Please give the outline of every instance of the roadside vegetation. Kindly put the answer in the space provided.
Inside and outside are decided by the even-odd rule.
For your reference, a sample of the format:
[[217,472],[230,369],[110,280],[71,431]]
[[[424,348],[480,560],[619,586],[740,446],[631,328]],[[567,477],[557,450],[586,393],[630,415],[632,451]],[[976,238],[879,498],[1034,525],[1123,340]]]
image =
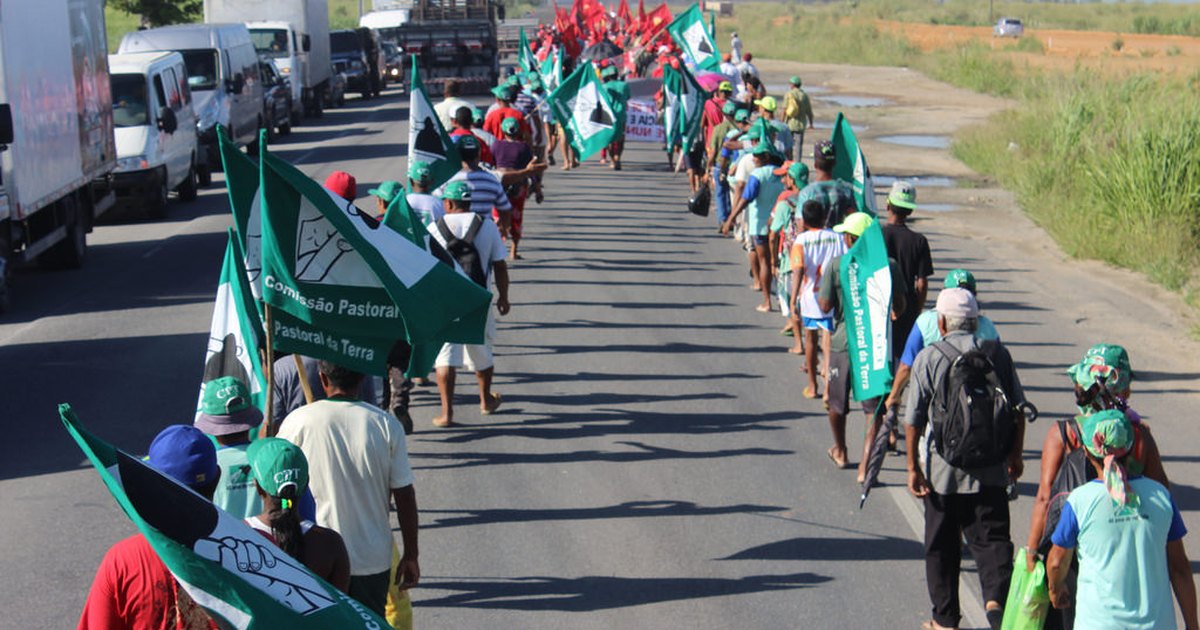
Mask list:
[[[1079,65],[1069,69],[1035,66],[1003,53],[1009,49],[1035,55],[1044,54],[1039,40],[1028,37],[995,47],[976,42],[923,52],[901,34],[877,28],[878,19],[973,25],[988,25],[987,5],[950,0],[938,5],[907,0],[886,0],[854,4],[800,5],[737,4],[734,17],[718,22],[718,42],[726,42],[733,29],[762,57],[812,62],[910,67],[953,85],[1017,100],[1017,106],[958,136],[952,152],[978,172],[993,177],[1016,194],[1021,207],[1072,256],[1097,259],[1144,273],[1154,282],[1181,293],[1194,306],[1200,306],[1200,91],[1200,72],[1161,73],[1152,71],[1105,72]],[[1153,4],[1099,4],[1073,5],[996,2],[995,15],[1020,15],[1028,27],[1107,30],[1129,33],[1152,28],[1167,33],[1194,28],[1188,6]]]

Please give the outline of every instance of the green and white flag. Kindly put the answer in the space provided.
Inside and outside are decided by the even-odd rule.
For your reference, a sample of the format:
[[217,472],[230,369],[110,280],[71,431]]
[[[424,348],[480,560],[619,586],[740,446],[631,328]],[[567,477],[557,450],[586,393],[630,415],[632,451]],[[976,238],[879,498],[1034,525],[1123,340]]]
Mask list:
[[387,622],[359,603],[327,583],[244,523],[143,461],[111,446],[83,428],[69,405],[59,405],[59,414],[67,430],[95,468],[113,497],[188,595],[221,626],[245,630],[354,628],[371,629],[387,628]]
[[[491,294],[405,237],[315,182],[265,149],[260,151],[261,168],[263,301],[327,333],[396,340],[482,343]],[[365,358],[370,349],[362,349]]]
[[[260,174],[258,165],[241,151],[229,137],[224,127],[217,126],[218,145],[223,164],[231,211],[234,218],[234,226],[239,246],[244,254],[243,265],[248,278],[251,295],[257,300],[261,300],[262,293],[261,280],[261,230],[260,211],[261,199],[258,194]],[[260,143],[264,143],[261,137],[260,133]]]
[[265,410],[267,384],[263,373],[261,349],[266,347],[260,310],[252,294],[244,266],[244,254],[234,231],[230,229],[216,296],[201,384],[224,376],[236,377],[248,386],[253,404],[261,410]]
[[426,92],[419,73],[420,62],[413,56],[412,71],[410,89],[409,136],[408,142],[409,160],[419,160],[429,163],[432,176],[431,190],[439,187],[461,170],[462,164],[457,146],[444,128]]
[[613,142],[616,128],[616,119],[612,102],[607,92],[602,86],[591,63],[586,60],[548,96],[548,100],[554,112],[555,119],[563,125],[566,139],[578,154],[581,162]]
[[[699,136],[702,125],[704,103],[708,99],[709,95],[686,67],[681,67],[677,70],[668,65],[663,69],[664,94],[666,101],[664,112],[664,124],[667,135],[667,147],[680,145],[684,153],[688,153]],[[668,125],[668,119],[673,119]]]
[[532,51],[529,44],[524,28],[522,27],[519,32],[518,55],[518,62],[523,72],[539,72],[539,63]]
[[[384,225],[402,234],[423,249],[428,251],[444,264],[457,269],[461,269],[453,258],[429,233],[426,227],[407,202],[405,194],[399,194],[388,207],[383,220]],[[405,376],[409,378],[424,377],[433,371],[436,359],[443,345],[440,341],[412,343],[412,351]]]
[[835,178],[851,184],[859,211],[866,212],[874,217],[878,215],[873,180],[864,155],[850,124],[840,111],[834,125],[831,139],[835,150],[835,166],[832,174]]
[[891,357],[891,312],[892,280],[886,247],[879,221],[873,221],[841,260],[839,269],[842,287],[842,300],[850,363],[851,379],[855,400],[860,401],[887,394],[892,386]]
[[713,39],[703,20],[703,15],[698,4],[693,4],[690,8],[677,16],[668,27],[668,31],[681,50],[685,53],[694,61],[697,68],[705,70],[718,71],[720,66],[720,55]]
[[541,64],[539,71],[545,89],[550,92],[557,88],[562,82],[562,73],[561,56],[559,50],[554,49]]

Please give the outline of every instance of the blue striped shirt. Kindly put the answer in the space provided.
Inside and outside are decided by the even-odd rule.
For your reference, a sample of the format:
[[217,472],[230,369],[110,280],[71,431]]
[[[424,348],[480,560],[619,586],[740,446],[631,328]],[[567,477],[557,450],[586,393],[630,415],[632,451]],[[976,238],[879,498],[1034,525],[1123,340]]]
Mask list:
[[[471,189],[471,211],[480,214],[490,215],[493,207],[502,212],[512,211],[512,207],[498,176],[489,171],[480,169],[472,171],[461,171],[455,174],[449,181],[466,181]],[[444,191],[444,187],[436,192],[440,198]]]

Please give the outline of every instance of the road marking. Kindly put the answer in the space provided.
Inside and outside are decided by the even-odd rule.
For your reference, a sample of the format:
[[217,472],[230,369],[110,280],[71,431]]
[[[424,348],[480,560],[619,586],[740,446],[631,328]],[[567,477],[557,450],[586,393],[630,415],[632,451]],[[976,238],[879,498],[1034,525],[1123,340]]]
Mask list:
[[[916,499],[908,492],[907,487],[893,485],[876,489],[876,493],[882,491],[891,498],[916,536],[918,541],[924,542],[924,516],[920,509]],[[961,584],[960,576],[960,611],[964,619],[971,627],[988,628],[984,606],[977,588],[977,581],[969,580],[967,584]]]

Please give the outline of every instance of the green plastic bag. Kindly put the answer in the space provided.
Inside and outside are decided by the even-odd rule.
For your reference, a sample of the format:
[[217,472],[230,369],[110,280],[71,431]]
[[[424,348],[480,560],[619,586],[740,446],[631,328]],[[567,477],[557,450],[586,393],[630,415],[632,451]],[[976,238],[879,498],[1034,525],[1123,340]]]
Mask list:
[[1037,560],[1033,572],[1027,571],[1026,550],[1022,548],[1018,550],[1014,565],[1010,587],[1004,608],[1004,614],[1001,630],[1041,630],[1049,609],[1049,595],[1044,564],[1041,560]]

